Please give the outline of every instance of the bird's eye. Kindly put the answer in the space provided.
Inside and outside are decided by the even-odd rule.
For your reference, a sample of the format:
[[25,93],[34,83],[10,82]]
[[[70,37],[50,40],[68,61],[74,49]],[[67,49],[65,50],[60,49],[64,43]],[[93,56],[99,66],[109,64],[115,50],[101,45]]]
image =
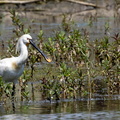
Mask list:
[[30,40],[28,37],[27,40]]

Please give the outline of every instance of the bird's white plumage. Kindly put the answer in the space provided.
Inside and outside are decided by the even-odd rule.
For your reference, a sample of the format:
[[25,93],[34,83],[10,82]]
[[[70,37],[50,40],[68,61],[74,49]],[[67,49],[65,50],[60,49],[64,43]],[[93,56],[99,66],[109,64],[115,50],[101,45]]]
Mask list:
[[20,77],[23,72],[24,68],[24,64],[22,64],[18,66],[16,63],[17,63],[17,59],[19,59],[17,57],[13,57],[11,58],[7,58],[0,61],[0,76],[2,76],[2,79],[6,82],[14,82],[18,79],[19,75]]
[[33,38],[28,34],[24,34],[26,35],[21,36],[18,41],[17,43],[16,50],[17,51],[21,52],[19,53],[21,54],[17,57],[6,58],[1,60],[0,61],[0,75],[4,81],[9,82],[16,82],[16,80],[20,77],[23,72],[24,68],[24,64],[26,60],[28,57],[27,43],[28,45],[30,42],[29,40]]

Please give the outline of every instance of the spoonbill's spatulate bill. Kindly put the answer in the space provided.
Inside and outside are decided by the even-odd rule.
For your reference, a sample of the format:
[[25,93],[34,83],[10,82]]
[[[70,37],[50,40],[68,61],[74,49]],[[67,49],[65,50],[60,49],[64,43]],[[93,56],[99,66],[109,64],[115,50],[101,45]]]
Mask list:
[[28,57],[28,54],[27,45],[30,44],[40,52],[43,57],[44,57],[47,62],[51,62],[51,61],[40,49],[36,47],[32,40],[32,37],[28,34],[24,34],[24,35],[20,37],[17,43],[16,50],[20,52],[20,55],[17,57],[6,58],[1,60],[0,61],[0,75],[5,82],[11,82],[15,83],[17,80],[22,74],[24,70],[24,65]]
[[47,62],[51,62],[51,59],[48,58],[38,47],[37,48],[31,39],[30,41],[31,45],[35,48],[40,52]]

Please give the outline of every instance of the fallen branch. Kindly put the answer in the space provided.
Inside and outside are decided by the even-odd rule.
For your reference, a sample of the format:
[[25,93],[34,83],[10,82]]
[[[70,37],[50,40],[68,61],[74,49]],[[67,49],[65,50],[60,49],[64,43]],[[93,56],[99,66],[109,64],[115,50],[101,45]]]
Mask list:
[[68,0],[66,1],[77,3],[84,5],[95,7],[101,7],[96,5],[96,4],[85,2],[77,0]]
[[31,0],[29,1],[0,1],[0,4],[25,4],[32,3],[40,1],[41,0]]

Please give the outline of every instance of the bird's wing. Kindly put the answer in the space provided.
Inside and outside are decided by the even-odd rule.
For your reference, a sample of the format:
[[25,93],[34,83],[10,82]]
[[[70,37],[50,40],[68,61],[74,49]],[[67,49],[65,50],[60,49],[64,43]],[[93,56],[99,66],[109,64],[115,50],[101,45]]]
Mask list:
[[6,60],[2,59],[4,60],[0,60],[0,76],[2,76],[4,71],[6,67]]
[[9,67],[11,60],[11,58],[7,58],[0,60],[0,76],[3,76],[4,71]]

